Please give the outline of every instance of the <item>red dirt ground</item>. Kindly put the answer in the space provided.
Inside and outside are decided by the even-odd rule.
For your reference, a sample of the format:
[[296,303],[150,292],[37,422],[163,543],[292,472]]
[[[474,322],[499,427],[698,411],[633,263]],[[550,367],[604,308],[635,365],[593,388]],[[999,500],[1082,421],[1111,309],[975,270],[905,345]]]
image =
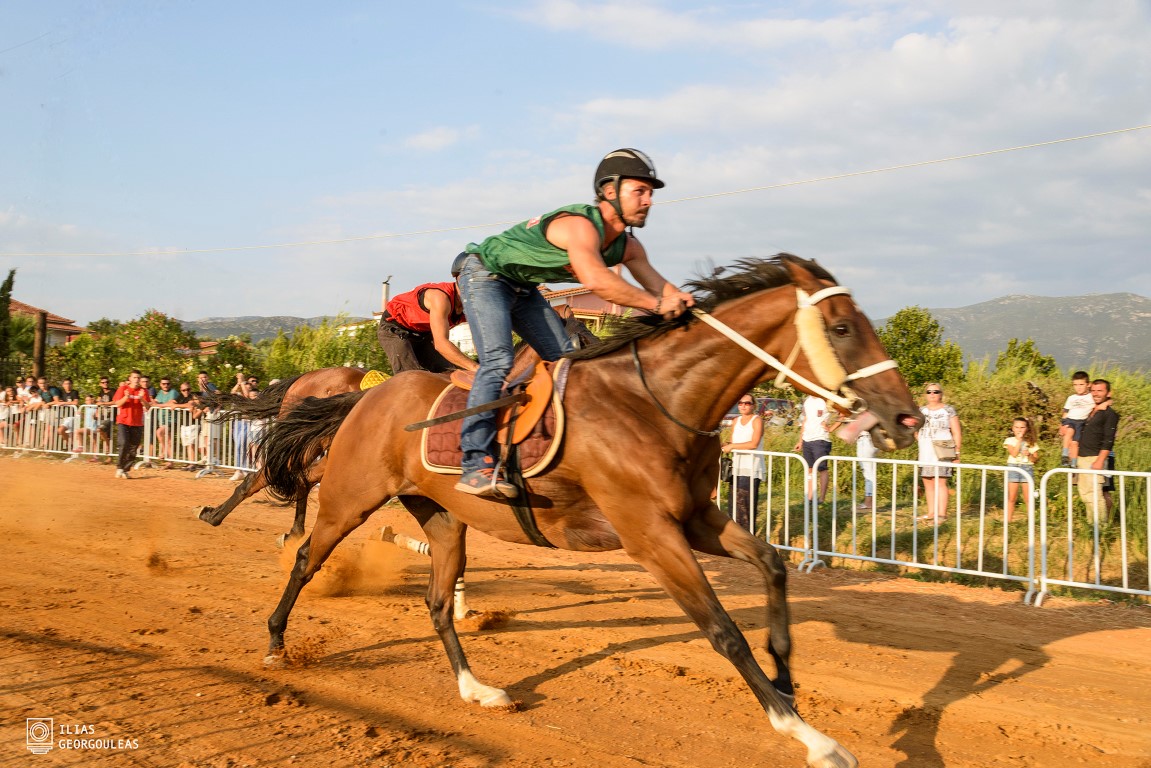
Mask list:
[[[339,548],[331,565],[302,593],[286,637],[297,664],[283,670],[265,670],[266,619],[281,594],[290,558],[273,547],[274,534],[287,529],[291,510],[260,501],[246,503],[216,530],[192,518],[192,507],[220,502],[233,487],[221,479],[195,480],[188,472],[143,470],[131,481],[114,480],[110,466],[0,457],[0,533],[7,553],[0,588],[0,764],[28,766],[452,766],[459,768],[562,766],[801,766],[803,748],[775,734],[745,685],[646,574],[620,553],[589,556],[505,544],[478,533],[470,533],[469,600],[471,607],[513,614],[500,629],[463,622],[461,636],[477,677],[523,703],[520,713],[489,712],[461,701],[422,601],[428,559],[371,539],[385,523],[413,536],[419,532],[401,509],[382,509]],[[1021,606],[1018,593],[928,583],[845,570],[790,575],[798,703],[804,718],[854,751],[863,766],[1089,766],[1151,768],[1151,608],[1051,598],[1041,610]],[[762,588],[751,566],[707,557],[703,563],[723,602],[756,647],[765,640]],[[94,739],[98,748],[55,748],[43,756],[25,750],[25,719],[51,717],[59,739]]]

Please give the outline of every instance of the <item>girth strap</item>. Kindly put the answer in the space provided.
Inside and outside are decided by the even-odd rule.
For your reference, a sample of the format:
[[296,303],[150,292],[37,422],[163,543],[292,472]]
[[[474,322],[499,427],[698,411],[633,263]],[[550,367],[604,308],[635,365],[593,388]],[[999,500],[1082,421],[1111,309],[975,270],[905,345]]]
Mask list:
[[534,545],[547,548],[557,548],[543,535],[538,526],[530,502],[530,498],[519,463],[517,445],[504,445],[504,465],[506,478],[517,488],[518,492],[514,498],[508,500],[514,515],[523,532]]

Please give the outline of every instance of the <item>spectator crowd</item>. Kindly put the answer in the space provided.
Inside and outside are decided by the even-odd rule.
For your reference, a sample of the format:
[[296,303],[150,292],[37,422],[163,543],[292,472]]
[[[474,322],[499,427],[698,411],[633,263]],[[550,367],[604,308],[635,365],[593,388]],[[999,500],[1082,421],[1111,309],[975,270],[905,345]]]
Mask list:
[[[1073,392],[1065,399],[1060,426],[1061,467],[1093,471],[1076,474],[1077,493],[1089,511],[1100,510],[1110,517],[1113,507],[1114,478],[1100,472],[1115,469],[1114,452],[1119,415],[1112,409],[1111,383],[1105,379],[1091,380],[1088,373],[1078,370],[1072,377]],[[917,520],[937,526],[947,520],[952,496],[951,480],[961,460],[963,429],[959,412],[947,402],[941,384],[932,381],[923,386],[922,425],[915,438],[924,512]],[[1035,465],[1041,450],[1031,421],[1020,414],[1004,425],[1003,452],[1005,498],[1004,523],[1011,523],[1018,500],[1035,491]],[[732,517],[742,527],[753,525],[760,484],[765,477],[764,457],[746,454],[721,465],[722,480],[728,483]],[[831,436],[845,420],[821,398],[807,395],[800,407],[800,436],[792,451],[802,454],[809,467],[832,452]],[[739,399],[740,414],[733,420],[730,441],[721,444],[722,453],[763,449],[764,419],[770,423],[771,411],[759,417],[756,398],[749,393]],[[857,440],[856,453],[865,484],[858,511],[870,511],[875,503],[876,448],[866,431]],[[807,498],[819,504],[826,503],[828,490],[828,465],[824,462],[817,473],[809,469],[804,485]]]
[[[221,391],[203,370],[191,382],[164,375],[156,380],[134,369],[125,380],[114,383],[103,375],[92,392],[80,393],[68,377],[55,384],[46,377],[20,376],[0,393],[0,447],[90,456],[91,463],[107,463],[116,451],[116,477],[127,479],[135,466],[196,471],[215,464],[250,469],[255,467],[257,442],[263,426],[238,420],[225,425],[217,408],[206,397]],[[261,392],[257,376],[238,373],[230,392],[254,399]],[[240,480],[244,471],[237,469],[231,479]]]

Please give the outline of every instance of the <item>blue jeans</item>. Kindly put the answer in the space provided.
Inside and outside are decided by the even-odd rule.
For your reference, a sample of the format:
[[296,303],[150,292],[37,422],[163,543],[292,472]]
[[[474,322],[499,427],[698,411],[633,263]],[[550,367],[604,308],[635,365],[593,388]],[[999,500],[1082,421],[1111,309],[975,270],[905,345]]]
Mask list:
[[[490,402],[498,398],[514,359],[513,329],[545,360],[553,361],[574,348],[558,315],[543,297],[536,285],[516,282],[488,271],[478,256],[473,254],[464,261],[457,281],[479,363],[467,404],[469,408]],[[466,417],[461,427],[462,468],[467,471],[485,466],[485,458],[493,456],[496,431],[494,410]]]

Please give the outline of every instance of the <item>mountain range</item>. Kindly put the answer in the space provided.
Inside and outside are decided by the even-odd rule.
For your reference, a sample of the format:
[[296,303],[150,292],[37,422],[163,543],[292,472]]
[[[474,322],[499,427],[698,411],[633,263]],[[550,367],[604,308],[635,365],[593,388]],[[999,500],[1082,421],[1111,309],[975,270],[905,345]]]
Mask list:
[[1023,295],[1012,295],[965,307],[946,309],[927,308],[944,329],[944,337],[960,346],[967,360],[988,360],[993,365],[998,354],[1005,350],[1010,339],[1032,340],[1040,353],[1054,357],[1061,370],[1087,368],[1092,364],[1111,365],[1129,370],[1151,370],[1151,299],[1131,293],[1111,293],[1058,298]]
[[[218,339],[249,334],[253,342],[275,337],[281,329],[288,335],[297,327],[304,325],[316,328],[325,321],[337,321],[335,316],[325,316],[306,318],[290,316],[241,316],[239,317],[212,317],[189,321],[180,321],[184,329],[195,332],[201,339]],[[341,316],[338,320],[342,323],[363,322],[364,318]]]
[[[958,344],[967,360],[988,360],[991,364],[1012,338],[1033,340],[1040,353],[1055,357],[1060,370],[1089,367],[1092,363],[1112,365],[1130,370],[1151,370],[1151,299],[1131,293],[1114,293],[1055,298],[1025,295],[1011,295],[960,308],[926,308],[943,328],[944,338]],[[335,317],[304,318],[288,316],[263,317],[246,316],[226,318],[215,317],[183,322],[184,327],[195,332],[202,338],[224,338],[231,335],[249,334],[254,341],[274,337],[281,328],[288,334],[299,325],[316,326]],[[364,319],[343,317],[341,322],[356,322]]]

